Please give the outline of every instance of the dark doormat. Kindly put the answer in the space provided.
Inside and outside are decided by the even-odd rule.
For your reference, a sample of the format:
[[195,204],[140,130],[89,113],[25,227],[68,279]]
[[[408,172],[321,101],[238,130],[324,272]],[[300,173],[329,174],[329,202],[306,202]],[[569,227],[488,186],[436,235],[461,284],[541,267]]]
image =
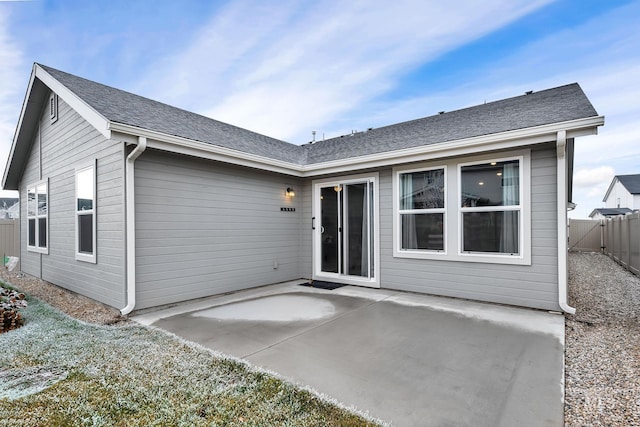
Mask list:
[[347,285],[343,284],[321,281],[310,281],[310,282],[303,284],[299,286],[303,286],[315,288],[327,290],[333,290]]

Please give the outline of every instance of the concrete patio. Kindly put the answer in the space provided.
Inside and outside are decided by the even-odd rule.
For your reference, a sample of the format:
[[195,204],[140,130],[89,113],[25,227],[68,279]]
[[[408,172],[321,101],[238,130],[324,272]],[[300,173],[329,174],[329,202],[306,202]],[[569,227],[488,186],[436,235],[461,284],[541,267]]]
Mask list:
[[395,425],[448,426],[562,426],[563,422],[564,317],[553,313],[394,291],[345,286],[331,291],[300,286],[300,282],[289,282],[191,302],[160,310],[138,313],[132,320],[164,329],[215,350],[245,359],[356,407]]

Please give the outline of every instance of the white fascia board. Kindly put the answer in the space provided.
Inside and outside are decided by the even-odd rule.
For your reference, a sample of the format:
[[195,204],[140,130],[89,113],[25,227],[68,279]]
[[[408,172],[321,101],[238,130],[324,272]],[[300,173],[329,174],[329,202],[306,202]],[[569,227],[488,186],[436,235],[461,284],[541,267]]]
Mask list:
[[35,77],[35,71],[36,65],[34,64],[30,77],[27,89],[25,96],[23,100],[21,111],[19,117],[18,123],[15,130],[11,148],[6,163],[2,181],[2,188],[4,189],[6,185],[7,176],[9,171],[9,167],[12,162],[14,156],[16,145],[20,130],[22,126],[27,105],[32,89]]
[[567,135],[574,135],[579,132],[588,131],[592,134],[593,130],[604,124],[604,116],[598,116],[585,119],[581,119],[505,132],[422,146],[389,152],[384,152],[370,155],[303,166],[306,176],[338,172],[350,170],[384,166],[407,162],[422,161],[445,157],[473,154],[483,151],[491,151],[518,147],[547,142],[556,141],[558,131],[567,131]]
[[602,201],[606,203],[609,196],[614,186],[618,180],[617,176],[614,176],[608,188]]
[[101,133],[107,139],[111,138],[110,124],[109,120],[104,117],[80,98],[59,82],[42,68],[36,64],[34,67],[35,75],[41,81],[68,104],[72,108]]
[[429,160],[446,157],[473,154],[480,152],[507,149],[542,143],[556,141],[558,131],[566,131],[567,135],[592,134],[597,127],[604,124],[604,116],[587,118],[498,133],[393,151],[307,165],[301,165],[272,159],[231,149],[120,123],[111,123],[110,129],[115,132],[145,137],[149,140],[148,147],[230,163],[300,177],[311,177],[334,173],[395,165],[395,164]]
[[147,138],[147,147],[167,151],[235,164],[280,173],[302,177],[301,166],[291,163],[268,158],[190,139],[166,134],[159,132],[119,123],[111,123],[111,130]]

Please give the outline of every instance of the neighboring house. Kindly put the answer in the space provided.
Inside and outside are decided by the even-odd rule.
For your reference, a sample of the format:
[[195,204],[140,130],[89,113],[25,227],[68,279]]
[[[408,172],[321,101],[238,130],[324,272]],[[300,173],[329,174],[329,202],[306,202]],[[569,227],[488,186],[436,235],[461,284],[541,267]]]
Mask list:
[[19,217],[19,198],[0,198],[0,219],[14,219]]
[[607,191],[603,200],[606,208],[628,208],[632,210],[640,209],[640,174],[635,174],[631,175],[616,175],[613,179]]
[[590,218],[598,220],[603,219],[609,218],[634,212],[628,208],[595,208],[589,215]]
[[574,137],[595,134],[603,122],[577,83],[301,146],[284,142],[43,66],[35,63],[3,180],[3,187],[21,192],[22,271],[128,312],[139,309],[263,285],[303,278],[572,312],[566,301],[567,206],[571,199]]

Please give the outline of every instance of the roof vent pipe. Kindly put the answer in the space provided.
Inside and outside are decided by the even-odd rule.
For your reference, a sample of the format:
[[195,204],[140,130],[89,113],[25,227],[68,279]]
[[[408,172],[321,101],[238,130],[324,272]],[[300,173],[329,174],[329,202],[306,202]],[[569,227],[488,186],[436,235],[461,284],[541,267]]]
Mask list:
[[312,143],[315,143],[316,132],[314,129],[312,132]]

